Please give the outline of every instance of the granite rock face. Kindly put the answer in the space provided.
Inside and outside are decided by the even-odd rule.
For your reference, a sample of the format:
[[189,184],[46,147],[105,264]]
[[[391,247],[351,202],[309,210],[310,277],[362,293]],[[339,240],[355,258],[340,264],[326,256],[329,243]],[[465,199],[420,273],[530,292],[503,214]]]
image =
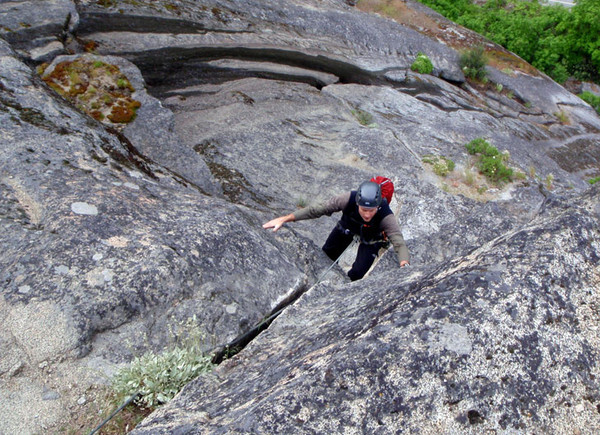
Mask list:
[[459,256],[439,267],[416,267],[407,272],[390,271],[343,287],[320,284],[307,293],[237,357],[222,364],[213,375],[194,380],[173,401],[149,417],[132,433],[139,434],[176,433],[441,433],[522,432],[567,433],[578,427],[584,433],[596,433],[600,428],[598,416],[600,352],[597,330],[599,325],[600,229],[598,224],[600,191],[598,187],[582,197],[546,200],[539,214],[528,224],[515,231],[508,232],[464,256]]
[[[330,263],[320,249],[337,216],[295,223],[274,234],[261,228],[263,221],[356,187],[363,180],[377,174],[393,178],[397,191],[393,204],[411,252],[411,269],[398,269],[393,252],[387,252],[365,281],[350,285],[337,266],[239,355],[219,368],[215,377],[196,381],[175,402],[143,423],[141,432],[278,431],[282,432],[409,431],[416,428],[526,430],[536,427],[595,428],[597,349],[598,231],[597,191],[587,181],[600,175],[600,118],[587,104],[533,69],[489,67],[490,87],[466,82],[458,64],[459,53],[443,40],[449,35],[473,37],[422,6],[406,1],[411,25],[360,11],[345,1],[45,1],[0,2],[0,227],[0,323],[0,403],[0,433],[30,433],[50,431],[88,411],[80,397],[135,354],[165,349],[177,339],[171,331],[180,322],[193,318],[207,335],[206,351],[213,351],[248,330],[288,298],[310,288]],[[83,55],[121,67],[135,89],[134,97],[142,103],[133,122],[118,128],[104,126],[57,96],[35,73],[41,61],[56,63]],[[479,175],[463,145],[480,136],[510,155],[509,163],[522,177],[499,187]],[[440,177],[423,158],[433,155],[453,159],[456,169]],[[414,74],[409,67],[420,51],[434,63],[433,75]]]
[[79,16],[74,2],[70,0],[57,0],[29,1],[5,1],[0,7],[0,35],[22,54],[35,61],[50,61],[56,56],[65,52],[64,44],[70,32],[74,31],[79,23]]
[[[1,247],[2,374],[8,374],[15,365],[34,370],[40,365],[57,365],[82,358],[84,366],[99,357],[117,364],[146,349],[160,349],[175,338],[168,335],[169,326],[177,320],[198,316],[207,335],[225,343],[255,324],[283,298],[302,285],[318,251],[312,245],[303,255],[301,246],[292,259],[281,254],[275,241],[260,227],[263,217],[217,196],[210,197],[186,178],[142,155],[124,134],[108,129],[59,100],[29,68],[15,58],[4,43],[1,69],[2,133],[1,201],[2,220]],[[52,424],[57,411],[35,422],[13,410],[4,408],[2,431],[34,431],[28,424]],[[103,331],[110,335],[123,325],[128,326],[110,340],[97,338]],[[278,273],[264,273],[265,263],[271,264]],[[21,395],[12,392],[11,403],[19,404]],[[307,267],[296,262],[305,257]],[[8,387],[1,393],[9,395]]]

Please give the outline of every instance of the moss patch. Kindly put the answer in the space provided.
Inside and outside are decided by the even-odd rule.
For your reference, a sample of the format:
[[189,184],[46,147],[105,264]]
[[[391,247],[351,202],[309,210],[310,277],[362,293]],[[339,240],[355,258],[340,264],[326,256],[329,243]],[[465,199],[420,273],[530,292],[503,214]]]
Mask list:
[[101,61],[82,58],[71,61],[60,62],[48,75],[41,71],[43,80],[58,93],[77,107],[97,120],[107,124],[117,125],[129,123],[135,118],[137,110],[142,104],[131,97],[135,90],[127,78],[117,66],[105,63]]

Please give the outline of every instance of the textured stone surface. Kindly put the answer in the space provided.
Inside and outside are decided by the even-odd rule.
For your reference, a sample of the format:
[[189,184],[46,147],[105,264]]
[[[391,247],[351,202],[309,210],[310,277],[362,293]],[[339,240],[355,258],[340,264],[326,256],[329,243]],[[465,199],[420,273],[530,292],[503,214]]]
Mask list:
[[[26,403],[25,395],[39,382],[21,390],[18,380],[8,376],[13,365],[23,361],[26,368],[20,375],[36,378],[35,371],[41,361],[54,366],[77,358],[100,357],[115,364],[147,349],[160,349],[176,338],[168,333],[174,323],[197,315],[207,336],[207,350],[216,343],[225,343],[256,323],[289,293],[302,286],[315,261],[316,247],[306,245],[289,258],[279,252],[276,242],[259,226],[264,218],[217,197],[205,196],[197,187],[168,168],[143,157],[124,135],[108,130],[52,95],[29,68],[5,51],[1,65],[2,139],[0,176],[1,244],[2,319],[2,365],[7,374],[2,388],[12,392],[13,404]],[[34,432],[42,429],[42,420],[7,418],[1,432]],[[109,341],[94,338],[104,331],[112,331],[133,322]],[[265,263],[271,264],[277,273],[264,273]],[[37,410],[35,402],[30,411],[45,413],[46,405]],[[160,137],[159,124],[149,125]],[[76,380],[65,378],[62,388]],[[61,416],[51,409],[52,421]]]
[[[206,396],[193,385],[174,405],[144,424],[145,431],[192,427],[258,430],[271,421],[283,432],[307,431],[385,431],[389,427],[409,431],[423,423],[450,431],[485,428],[507,431],[549,426],[553,418],[558,427],[595,428],[597,343],[592,332],[597,324],[597,191],[587,194],[589,178],[600,175],[598,157],[600,119],[590,107],[541,74],[506,73],[490,68],[491,79],[514,95],[464,82],[456,51],[412,27],[354,9],[345,1],[173,1],[117,1],[107,8],[92,0],[70,1],[0,2],[0,53],[0,357],[0,398],[12,405],[0,408],[0,433],[56,432],[79,414],[96,412],[89,388],[104,385],[120,364],[147,350],[160,351],[174,342],[173,327],[194,316],[207,337],[206,350],[214,350],[247,330],[293,292],[307,289],[330,264],[319,249],[337,217],[294,223],[274,234],[260,228],[265,220],[357,186],[363,179],[379,173],[395,180],[397,195],[393,203],[412,255],[412,269],[398,270],[393,252],[386,253],[366,281],[349,285],[338,267],[290,309],[259,340],[218,371],[217,378],[235,406],[217,405],[218,388],[206,380]],[[34,73],[36,61],[51,60],[62,48],[77,54],[94,45],[98,59],[119,65],[136,89],[135,98],[143,103],[134,122],[119,131],[100,124],[57,97]],[[525,177],[501,188],[491,185],[475,172],[463,144],[480,136],[510,155],[510,164]],[[447,178],[438,177],[422,159],[429,153],[453,158],[457,167]],[[426,52],[435,65],[434,75],[418,75],[408,69],[418,51]],[[29,13],[37,18],[14,34],[5,29]],[[436,14],[406,1],[413,14]],[[315,409],[327,399],[336,406]],[[248,372],[247,386],[235,382]]]
[[58,54],[62,54],[64,50],[62,42],[67,38],[68,33],[74,31],[79,23],[79,16],[73,1],[69,0],[27,0],[23,1],[17,0],[15,1],[3,1],[0,5],[0,36],[9,42],[24,55],[40,61],[48,61]]
[[522,432],[569,433],[576,427],[583,433],[596,433],[600,428],[598,416],[600,367],[597,329],[600,324],[598,289],[600,277],[599,187],[582,198],[549,199],[531,223],[495,239],[466,256],[457,257],[440,267],[419,267],[404,271],[387,272],[340,288],[323,284],[312,289],[239,355],[221,365],[214,374],[192,381],[174,401],[153,414],[133,432],[137,434],[176,433],[405,433]]

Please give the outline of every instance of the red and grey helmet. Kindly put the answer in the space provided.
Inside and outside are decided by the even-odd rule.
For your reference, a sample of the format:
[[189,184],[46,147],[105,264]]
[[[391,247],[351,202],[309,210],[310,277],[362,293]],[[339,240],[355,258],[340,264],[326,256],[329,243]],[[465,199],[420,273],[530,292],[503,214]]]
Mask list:
[[381,187],[378,183],[370,181],[366,181],[361,183],[358,189],[356,196],[356,201],[357,205],[362,207],[369,208],[375,208],[379,207],[382,201]]

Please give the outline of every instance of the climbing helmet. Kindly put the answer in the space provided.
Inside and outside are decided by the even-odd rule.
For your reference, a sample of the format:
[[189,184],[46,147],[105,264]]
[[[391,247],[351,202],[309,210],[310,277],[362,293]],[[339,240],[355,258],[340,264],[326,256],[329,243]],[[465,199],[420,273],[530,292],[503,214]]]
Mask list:
[[361,183],[358,189],[356,196],[356,201],[357,205],[362,207],[369,208],[375,208],[379,207],[382,201],[381,187],[378,183],[370,181],[366,181]]

